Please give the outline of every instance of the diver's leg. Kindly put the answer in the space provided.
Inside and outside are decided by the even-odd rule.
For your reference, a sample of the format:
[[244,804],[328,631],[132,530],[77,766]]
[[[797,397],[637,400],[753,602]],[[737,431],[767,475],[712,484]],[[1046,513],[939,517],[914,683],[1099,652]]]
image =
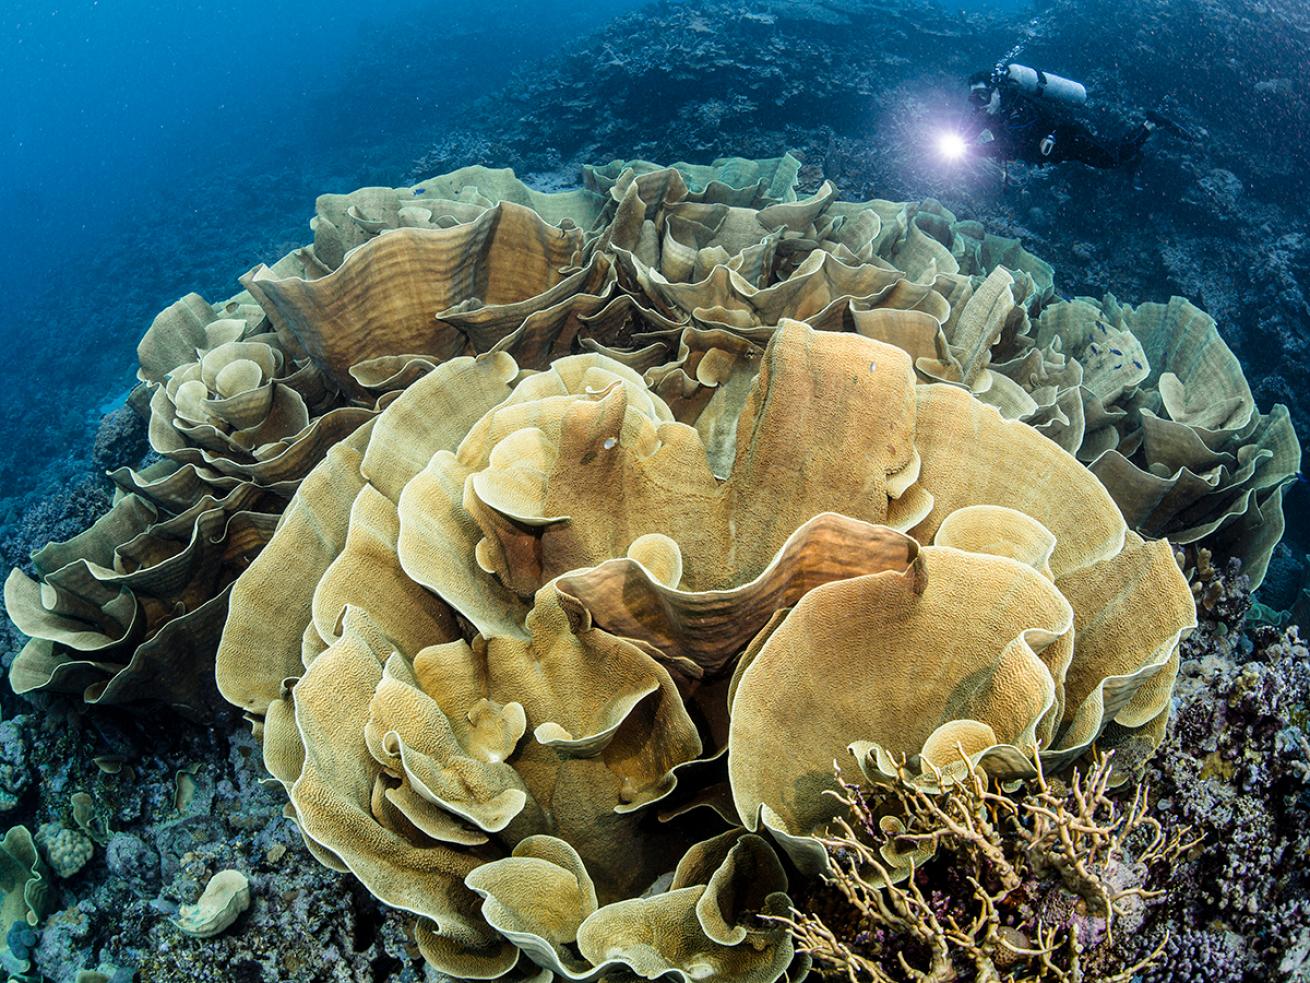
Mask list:
[[1120,140],[1117,150],[1121,165],[1134,166],[1140,162],[1142,155],[1142,148],[1146,141],[1157,128],[1155,123],[1148,120],[1137,127]]
[[1118,167],[1127,160],[1122,154],[1122,146],[1108,145],[1084,125],[1076,123],[1061,123],[1054,128],[1054,145],[1046,160],[1052,163],[1068,161],[1077,161],[1092,167],[1106,169]]

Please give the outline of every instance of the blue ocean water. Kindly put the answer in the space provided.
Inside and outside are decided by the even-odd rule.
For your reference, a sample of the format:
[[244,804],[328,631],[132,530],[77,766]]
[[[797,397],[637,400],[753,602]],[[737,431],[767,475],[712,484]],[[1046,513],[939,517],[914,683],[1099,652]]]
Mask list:
[[7,0],[0,12],[0,209],[6,234],[0,237],[0,339],[11,354],[0,362],[0,521],[21,508],[20,499],[57,459],[85,457],[98,415],[123,396],[134,377],[136,341],[157,311],[192,289],[215,301],[234,293],[238,274],[307,240],[315,195],[368,185],[402,183],[414,159],[436,138],[450,114],[504,84],[512,72],[569,44],[638,2],[577,3],[494,0],[391,0],[384,4],[247,0]]

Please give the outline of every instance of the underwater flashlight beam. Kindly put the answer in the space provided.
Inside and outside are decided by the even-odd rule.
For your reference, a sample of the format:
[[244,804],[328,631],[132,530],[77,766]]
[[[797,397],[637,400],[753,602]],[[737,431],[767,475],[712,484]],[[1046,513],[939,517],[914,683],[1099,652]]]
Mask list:
[[937,144],[940,155],[947,161],[957,161],[963,158],[967,151],[967,144],[964,138],[958,133],[950,131],[945,131],[939,134]]

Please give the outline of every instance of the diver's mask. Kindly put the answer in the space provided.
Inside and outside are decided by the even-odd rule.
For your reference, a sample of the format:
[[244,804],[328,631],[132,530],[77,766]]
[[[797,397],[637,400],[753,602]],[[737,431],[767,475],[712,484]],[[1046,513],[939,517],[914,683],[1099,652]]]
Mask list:
[[1042,139],[1039,145],[1040,154],[1044,157],[1049,157],[1055,148],[1056,142],[1056,136],[1054,132],[1051,132]]

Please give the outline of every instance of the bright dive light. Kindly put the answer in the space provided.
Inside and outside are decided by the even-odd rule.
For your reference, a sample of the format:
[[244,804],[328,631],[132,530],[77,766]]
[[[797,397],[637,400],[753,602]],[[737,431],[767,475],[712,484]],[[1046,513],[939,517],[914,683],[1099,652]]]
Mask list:
[[964,138],[958,133],[947,131],[941,133],[938,138],[938,151],[946,161],[957,161],[963,158],[967,151],[967,144]]

